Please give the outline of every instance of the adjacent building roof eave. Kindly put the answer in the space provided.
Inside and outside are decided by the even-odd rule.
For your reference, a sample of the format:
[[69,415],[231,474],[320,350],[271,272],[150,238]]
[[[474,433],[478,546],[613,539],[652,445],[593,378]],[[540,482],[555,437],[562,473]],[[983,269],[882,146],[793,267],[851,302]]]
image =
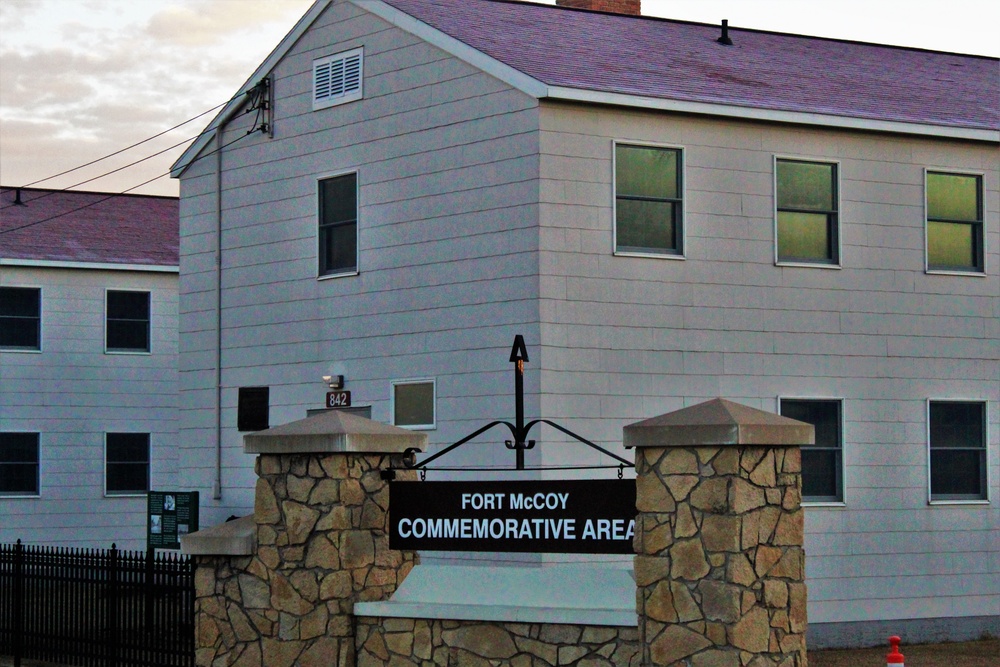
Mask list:
[[242,107],[245,102],[244,94],[266,76],[294,45],[302,34],[311,26],[314,21],[329,4],[332,0],[315,0],[311,7],[258,67],[226,105],[213,119],[198,137],[189,146],[170,168],[171,178],[179,178],[190,164],[194,162],[210,142],[214,139],[219,128],[223,127]]
[[39,268],[48,268],[121,271],[165,273],[179,274],[179,266],[174,265],[121,264],[105,262],[68,261],[58,260],[16,259],[0,258],[0,265],[9,266],[17,266]]
[[766,109],[757,107],[745,107],[733,105],[683,101],[565,87],[548,87],[548,99],[676,112],[683,113],[718,116],[778,123],[800,124],[845,129],[903,134],[994,143],[1000,143],[1000,130],[979,129],[914,123],[895,122],[843,116]]

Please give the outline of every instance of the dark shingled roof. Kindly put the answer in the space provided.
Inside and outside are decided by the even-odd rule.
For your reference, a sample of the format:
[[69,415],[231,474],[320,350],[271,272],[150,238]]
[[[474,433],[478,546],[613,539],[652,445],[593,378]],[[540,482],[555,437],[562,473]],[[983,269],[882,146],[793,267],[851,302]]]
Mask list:
[[115,194],[22,188],[20,197],[25,206],[14,204],[15,188],[1,187],[0,192],[0,260],[36,260],[157,266],[179,266],[179,200],[175,197]]
[[645,17],[619,15],[501,0],[384,0],[388,4],[507,65],[551,86],[679,101],[876,120],[986,130],[1000,129],[1000,59],[734,28],[728,30],[733,46],[719,44],[720,26]]

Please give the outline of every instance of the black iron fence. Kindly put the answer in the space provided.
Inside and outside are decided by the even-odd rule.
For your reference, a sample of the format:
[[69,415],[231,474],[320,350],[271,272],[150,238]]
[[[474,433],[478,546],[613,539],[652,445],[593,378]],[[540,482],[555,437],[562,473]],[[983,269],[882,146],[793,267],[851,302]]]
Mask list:
[[194,568],[190,558],[173,553],[132,551],[84,549],[24,545],[19,541],[15,544],[0,544],[0,655],[13,656],[16,667],[23,658],[89,667],[147,666],[152,667],[191,667],[194,663]]

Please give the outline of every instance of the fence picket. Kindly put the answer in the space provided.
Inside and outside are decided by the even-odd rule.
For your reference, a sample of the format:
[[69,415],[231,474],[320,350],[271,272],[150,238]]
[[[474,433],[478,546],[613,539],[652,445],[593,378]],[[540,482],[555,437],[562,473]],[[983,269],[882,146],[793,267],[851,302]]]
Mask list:
[[16,544],[0,544],[0,655],[13,655],[15,667],[20,667],[22,659],[42,660],[77,666],[194,667],[194,582],[193,561],[188,557],[163,552],[119,551],[113,544],[110,550],[24,545],[18,540]]

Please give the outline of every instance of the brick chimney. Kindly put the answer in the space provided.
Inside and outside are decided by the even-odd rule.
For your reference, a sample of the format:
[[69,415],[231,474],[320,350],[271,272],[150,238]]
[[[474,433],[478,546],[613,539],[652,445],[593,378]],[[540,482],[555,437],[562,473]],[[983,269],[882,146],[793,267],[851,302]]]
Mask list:
[[640,16],[641,12],[640,8],[641,0],[556,0],[556,5],[558,6],[591,10],[605,12]]

